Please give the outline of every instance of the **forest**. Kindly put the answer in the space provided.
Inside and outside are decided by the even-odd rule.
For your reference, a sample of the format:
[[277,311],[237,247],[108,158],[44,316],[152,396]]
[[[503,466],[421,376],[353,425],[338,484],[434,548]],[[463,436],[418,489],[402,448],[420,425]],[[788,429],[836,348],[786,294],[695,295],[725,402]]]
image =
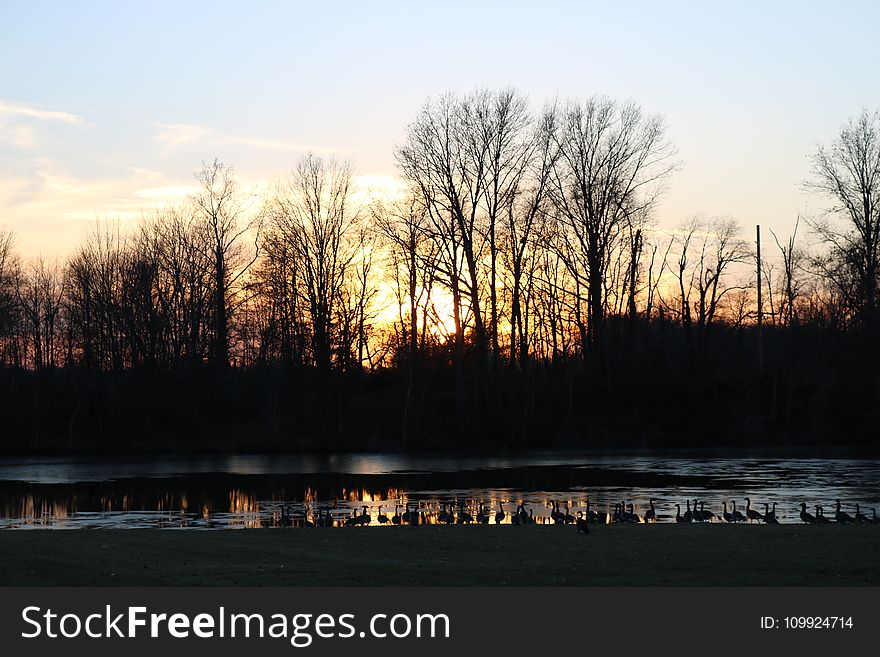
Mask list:
[[876,446],[878,395],[877,331],[880,266],[880,113],[866,110],[843,124],[834,140],[808,153],[811,173],[802,186],[825,210],[812,216],[793,216],[785,236],[729,216],[691,216],[661,228],[657,214],[664,190],[683,164],[660,115],[647,114],[639,105],[598,96],[534,106],[522,92],[510,88],[430,97],[409,124],[394,152],[401,189],[392,195],[364,192],[351,162],[309,152],[259,195],[240,188],[233,166],[214,158],[194,173],[195,191],[186,201],[144,213],[138,221],[103,220],[62,260],[19,257],[13,231],[0,229],[0,453],[75,453],[454,449]]

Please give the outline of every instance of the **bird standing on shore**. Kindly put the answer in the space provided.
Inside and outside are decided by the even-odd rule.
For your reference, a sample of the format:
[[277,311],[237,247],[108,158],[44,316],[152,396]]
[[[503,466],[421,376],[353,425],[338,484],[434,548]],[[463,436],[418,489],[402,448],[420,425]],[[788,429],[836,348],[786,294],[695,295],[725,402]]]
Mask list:
[[484,507],[482,502],[480,502],[479,507],[478,513],[476,517],[476,522],[480,524],[484,524],[488,522],[488,516],[485,512]]
[[736,506],[736,501],[732,499],[732,510],[733,522],[741,522],[747,519],[745,517],[741,512],[737,511]]
[[466,524],[474,522],[474,519],[469,512],[466,511],[463,504],[459,507],[458,524]]
[[763,521],[764,517],[761,513],[751,509],[750,505],[751,501],[749,497],[746,497],[747,506],[746,507],[746,517],[750,522],[754,520],[759,521]]
[[690,499],[686,500],[687,509],[683,517],[685,522],[691,522],[694,518],[693,512],[691,511],[690,504]]
[[636,524],[642,522],[638,515],[634,511],[634,506],[631,502],[628,506],[628,510],[623,513],[624,522]]
[[705,510],[704,503],[702,500],[700,503],[700,513],[702,521],[710,521],[716,517],[714,513],[710,509],[709,511]]
[[644,519],[645,523],[652,522],[656,522],[656,512],[654,506],[654,500],[652,497],[649,501],[650,508],[646,511],[644,515]]
[[677,523],[687,523],[692,521],[685,515],[681,514],[680,504],[676,504],[676,519],[675,517]]
[[806,509],[806,502],[801,502],[800,518],[804,523],[809,524],[814,524],[817,522],[816,517],[809,513]]
[[836,502],[835,520],[841,524],[849,523],[853,522],[853,518],[845,512],[841,511],[841,503],[839,499]]

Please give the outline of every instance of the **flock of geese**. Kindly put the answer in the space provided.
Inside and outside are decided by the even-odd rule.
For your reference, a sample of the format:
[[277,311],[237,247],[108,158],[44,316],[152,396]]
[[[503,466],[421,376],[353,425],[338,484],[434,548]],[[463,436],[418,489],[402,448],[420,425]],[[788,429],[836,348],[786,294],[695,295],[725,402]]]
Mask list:
[[[471,510],[476,510],[476,516],[470,513],[464,503],[459,505],[457,513],[453,505],[443,504],[438,511],[426,510],[411,502],[407,502],[401,515],[399,504],[390,518],[380,505],[375,519],[378,525],[463,524],[488,524],[494,519],[494,524],[503,524],[508,517],[510,525],[529,525],[537,522],[532,509],[526,510],[524,502],[520,502],[512,513],[505,512],[503,501],[496,512],[479,502],[478,508],[470,506]],[[613,513],[592,510],[590,500],[586,501],[586,508],[572,515],[567,501],[562,508],[553,500],[549,520],[558,525],[575,525],[579,532],[588,534],[590,524],[643,523],[657,522],[656,499],[650,499],[648,508],[641,517],[635,512],[633,503],[616,503]],[[730,511],[726,500],[722,502],[723,508],[720,517],[706,507],[705,501],[686,499],[684,514],[680,504],[676,504],[675,523],[710,522],[779,524],[776,512],[776,502],[764,504],[763,514],[753,508],[749,497],[745,497],[745,514],[739,511],[735,500],[731,500]],[[278,524],[283,527],[304,526],[316,527],[351,526],[367,526],[373,524],[373,517],[368,510],[368,505],[363,505],[361,514],[354,510],[342,519],[333,518],[327,508],[310,517],[307,513],[295,514],[289,506],[282,506]],[[806,502],[801,502],[799,518],[804,524],[879,524],[875,509],[871,509],[871,518],[864,515],[859,504],[855,504],[855,516],[843,511],[840,500],[836,500],[833,517],[824,516],[823,505],[815,505],[813,514],[808,511]]]

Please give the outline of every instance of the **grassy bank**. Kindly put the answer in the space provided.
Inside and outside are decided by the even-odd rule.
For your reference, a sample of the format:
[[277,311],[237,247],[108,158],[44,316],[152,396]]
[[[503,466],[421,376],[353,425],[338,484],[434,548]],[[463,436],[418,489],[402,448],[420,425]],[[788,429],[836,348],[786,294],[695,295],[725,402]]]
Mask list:
[[880,585],[880,572],[875,557],[880,551],[880,526],[734,526],[716,524],[697,526],[606,526],[594,528],[589,536],[579,535],[573,527],[441,526],[411,528],[283,529],[224,531],[126,530],[0,531],[0,585],[270,585],[274,586],[345,585],[535,585],[686,585],[690,586],[765,585],[843,586]]

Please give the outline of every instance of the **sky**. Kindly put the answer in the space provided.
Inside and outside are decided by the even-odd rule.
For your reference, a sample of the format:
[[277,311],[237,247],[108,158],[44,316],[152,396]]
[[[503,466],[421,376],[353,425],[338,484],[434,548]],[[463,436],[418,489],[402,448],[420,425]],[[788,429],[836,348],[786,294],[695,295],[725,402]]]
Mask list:
[[880,110],[880,41],[876,37],[879,2],[466,2],[149,2],[53,2],[0,0],[0,226],[14,231],[19,251],[26,257],[64,258],[100,218],[132,222],[151,208],[183,199],[193,188],[195,169],[216,157],[233,166],[244,189],[254,189],[289,172],[300,155],[310,150],[350,159],[365,185],[381,185],[396,175],[393,151],[426,98],[446,92],[513,86],[527,94],[537,110],[545,101],[601,95],[638,102],[646,112],[663,114],[683,166],[672,177],[654,220],[668,230],[694,214],[735,217],[750,232],[759,223],[787,236],[799,214],[820,213],[828,202],[802,189],[809,172],[808,155],[864,109]]

